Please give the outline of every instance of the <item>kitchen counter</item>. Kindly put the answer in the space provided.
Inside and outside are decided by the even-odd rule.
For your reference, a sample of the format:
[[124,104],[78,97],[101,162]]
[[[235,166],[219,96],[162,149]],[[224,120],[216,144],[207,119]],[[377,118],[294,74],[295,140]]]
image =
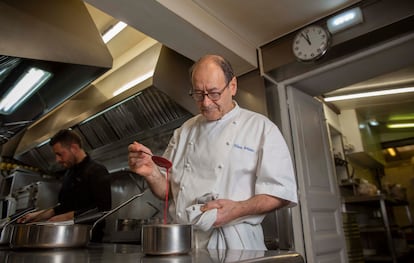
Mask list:
[[90,244],[84,248],[62,249],[50,249],[14,250],[7,247],[0,248],[0,262],[11,263],[29,263],[33,262],[52,263],[104,263],[123,262],[121,263],[152,262],[160,263],[167,262],[179,263],[184,262],[200,262],[204,263],[213,262],[275,262],[304,263],[303,259],[298,253],[291,251],[272,250],[266,251],[228,250],[217,250],[195,249],[188,254],[182,255],[154,256],[147,256],[142,253],[140,245],[124,244]]

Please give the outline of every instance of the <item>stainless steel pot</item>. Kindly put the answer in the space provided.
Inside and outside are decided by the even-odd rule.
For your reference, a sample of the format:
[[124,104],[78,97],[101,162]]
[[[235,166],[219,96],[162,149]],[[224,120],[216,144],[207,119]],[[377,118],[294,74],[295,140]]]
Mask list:
[[20,218],[31,212],[33,212],[37,209],[31,208],[27,208],[20,212],[13,215],[6,219],[5,223],[2,225],[0,233],[0,245],[9,245],[13,229],[13,225],[12,224]]
[[73,224],[71,225],[18,225],[14,226],[13,233],[10,242],[10,246],[13,248],[52,248],[75,247],[81,247],[87,245],[90,237],[89,233],[91,225]]
[[192,242],[193,230],[192,225],[188,224],[154,224],[150,225],[142,225],[141,242],[142,250],[144,254],[151,255],[162,255],[185,254],[190,252],[192,248]]
[[[42,223],[20,224],[13,226],[12,235],[10,241],[10,246],[13,248],[69,248],[86,246],[89,242],[91,237],[93,228],[108,216],[112,214],[135,199],[142,196],[145,193],[141,193],[134,196],[108,212],[103,212],[92,215],[87,215],[87,217],[83,219],[78,219],[71,223],[66,222],[66,225],[62,222],[49,223],[45,222]],[[98,216],[98,219],[92,224],[94,225],[79,224],[79,222],[90,222],[91,219],[95,220]]]

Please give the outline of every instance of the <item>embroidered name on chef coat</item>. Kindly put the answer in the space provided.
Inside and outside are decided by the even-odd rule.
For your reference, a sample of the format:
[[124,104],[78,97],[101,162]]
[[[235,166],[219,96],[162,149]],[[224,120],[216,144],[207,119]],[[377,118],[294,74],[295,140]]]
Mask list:
[[234,146],[236,148],[241,150],[245,150],[253,153],[255,152],[255,150],[246,146],[243,146],[235,143]]

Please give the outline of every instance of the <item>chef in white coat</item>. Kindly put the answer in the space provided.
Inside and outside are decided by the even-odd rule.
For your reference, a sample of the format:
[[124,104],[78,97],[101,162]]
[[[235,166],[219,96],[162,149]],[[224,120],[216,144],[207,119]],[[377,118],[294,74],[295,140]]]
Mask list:
[[[201,113],[190,119],[175,131],[164,154],[173,164],[169,172],[169,181],[171,200],[169,210],[176,223],[193,223],[195,229],[196,247],[229,249],[266,250],[261,223],[266,213],[287,206],[294,206],[297,202],[297,189],[291,157],[285,141],[276,125],[263,115],[241,108],[233,98],[237,91],[237,80],[230,64],[222,56],[206,55],[196,62],[191,69],[192,89],[190,93]],[[166,174],[164,169],[160,169],[154,164],[149,155],[141,153],[145,151],[151,153],[150,149],[135,141],[128,148],[130,169],[144,177],[152,191],[158,197],[164,200],[166,193]]]

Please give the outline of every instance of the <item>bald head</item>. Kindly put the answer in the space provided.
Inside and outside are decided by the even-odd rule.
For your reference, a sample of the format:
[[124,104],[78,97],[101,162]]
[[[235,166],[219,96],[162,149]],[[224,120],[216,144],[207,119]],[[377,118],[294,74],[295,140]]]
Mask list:
[[237,81],[230,63],[222,57],[217,55],[205,55],[194,64],[190,71],[192,85],[192,89],[191,93],[196,102],[201,114],[209,121],[213,121],[221,119],[224,115],[233,109],[235,105],[233,99],[237,91]]
[[196,72],[200,66],[207,64],[212,63],[219,67],[222,71],[224,75],[226,83],[230,82],[233,78],[235,76],[234,71],[230,63],[224,58],[218,55],[213,55],[209,54],[202,57],[197,61],[194,64],[190,69],[190,76],[192,81],[195,70]]

